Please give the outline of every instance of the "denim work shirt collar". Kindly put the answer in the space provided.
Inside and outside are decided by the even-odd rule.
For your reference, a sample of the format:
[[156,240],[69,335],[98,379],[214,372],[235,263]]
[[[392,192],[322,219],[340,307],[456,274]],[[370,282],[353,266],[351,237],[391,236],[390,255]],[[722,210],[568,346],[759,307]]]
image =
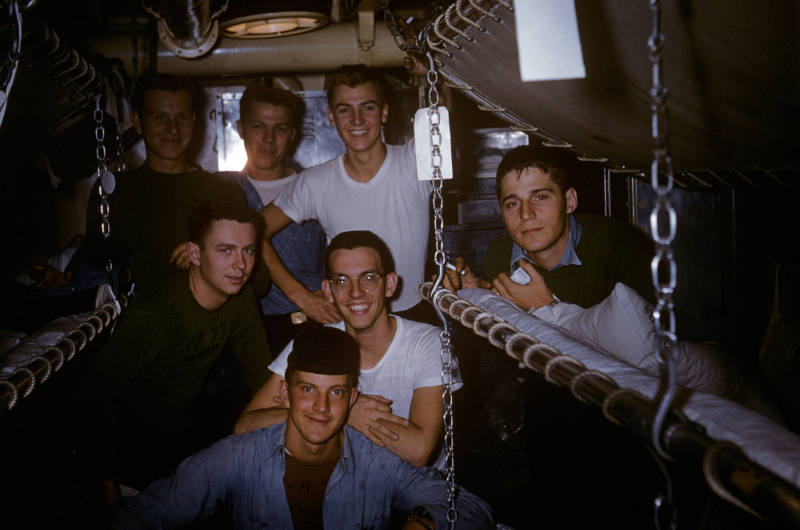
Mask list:
[[[582,232],[582,227],[572,214],[568,215],[570,230],[566,247],[559,262],[549,270],[553,271],[566,265],[583,265],[575,250],[580,240]],[[517,263],[520,259],[524,259],[533,264],[533,262],[522,247],[512,242],[511,258],[509,268],[512,273],[517,267]]]

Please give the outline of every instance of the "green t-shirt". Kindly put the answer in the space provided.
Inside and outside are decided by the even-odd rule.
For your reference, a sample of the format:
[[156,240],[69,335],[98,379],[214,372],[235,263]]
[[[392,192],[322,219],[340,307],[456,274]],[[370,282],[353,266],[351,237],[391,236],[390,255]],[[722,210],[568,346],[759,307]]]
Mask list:
[[[252,395],[263,383],[267,376],[270,356],[257,302],[251,290],[245,290],[215,310],[204,309],[196,301],[189,288],[188,272],[171,274],[167,289],[156,295],[149,294],[135,299],[123,314],[111,338],[91,360],[84,374],[81,405],[88,426],[84,435],[97,473],[108,473],[113,460],[113,430],[124,431],[126,447],[141,447],[141,454],[155,453],[174,454],[174,459],[184,458],[193,447],[196,429],[191,423],[197,419],[193,408],[211,366],[226,345],[235,354]],[[129,455],[121,455],[121,459],[136,458]]]
[[[597,304],[609,295],[617,282],[626,284],[652,303],[655,299],[650,270],[650,264],[654,251],[649,237],[632,225],[597,215],[574,215],[582,227],[581,237],[575,249],[582,265],[565,265],[551,272],[536,266],[550,289],[560,300],[587,307]],[[490,282],[502,272],[509,272],[512,249],[512,240],[506,232],[490,244],[482,265],[484,274]]]

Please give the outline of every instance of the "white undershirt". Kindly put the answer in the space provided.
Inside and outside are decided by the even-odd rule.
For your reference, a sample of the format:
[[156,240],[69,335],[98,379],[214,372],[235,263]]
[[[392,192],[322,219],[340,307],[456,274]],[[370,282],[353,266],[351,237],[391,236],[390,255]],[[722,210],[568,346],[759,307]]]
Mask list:
[[276,180],[257,180],[247,176],[247,178],[256,190],[263,204],[267,205],[272,202],[275,197],[288,185],[297,178],[297,173]]

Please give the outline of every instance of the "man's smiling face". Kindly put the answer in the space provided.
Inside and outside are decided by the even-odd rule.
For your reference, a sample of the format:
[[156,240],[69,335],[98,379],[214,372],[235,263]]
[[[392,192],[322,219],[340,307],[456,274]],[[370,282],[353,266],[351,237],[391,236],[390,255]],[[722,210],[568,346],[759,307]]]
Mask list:
[[329,277],[323,281],[323,289],[328,298],[338,309],[343,316],[349,331],[364,331],[370,329],[379,318],[385,318],[388,314],[386,299],[393,294],[397,284],[397,277],[395,273],[383,274],[380,256],[377,250],[367,247],[357,247],[353,249],[337,249],[329,255]]
[[328,116],[331,124],[335,126],[339,135],[345,144],[348,152],[367,152],[381,144],[381,126],[388,121],[388,106],[380,97],[380,93],[371,81],[351,87],[343,84],[335,87],[328,110]]

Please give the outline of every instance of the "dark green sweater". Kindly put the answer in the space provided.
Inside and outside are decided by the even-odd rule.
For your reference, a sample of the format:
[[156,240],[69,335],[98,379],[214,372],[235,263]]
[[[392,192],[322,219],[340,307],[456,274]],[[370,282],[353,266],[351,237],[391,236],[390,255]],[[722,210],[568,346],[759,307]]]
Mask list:
[[[609,295],[618,281],[631,287],[652,303],[655,299],[650,270],[650,262],[653,256],[653,246],[648,236],[632,225],[597,215],[575,215],[576,220],[582,225],[582,233],[576,251],[582,265],[567,265],[551,271],[536,267],[551,290],[560,300],[587,307],[597,304]],[[484,274],[491,282],[500,272],[509,272],[512,249],[512,241],[507,232],[491,243],[482,265]]]
[[[198,420],[193,408],[210,368],[226,344],[236,356],[252,395],[266,379],[270,357],[257,302],[251,290],[245,290],[215,310],[206,310],[196,302],[189,288],[188,271],[173,275],[166,290],[161,293],[137,298],[122,315],[118,326],[110,340],[91,361],[85,373],[82,388],[81,407],[86,425],[84,450],[98,473],[111,476],[112,449],[117,445],[130,449],[119,456],[124,463],[146,467],[162,455],[165,468],[156,470],[154,474],[174,471],[173,467],[193,450],[198,429],[191,423]],[[122,431],[121,444],[114,444],[111,435],[113,430]],[[206,421],[200,411],[200,422]]]

